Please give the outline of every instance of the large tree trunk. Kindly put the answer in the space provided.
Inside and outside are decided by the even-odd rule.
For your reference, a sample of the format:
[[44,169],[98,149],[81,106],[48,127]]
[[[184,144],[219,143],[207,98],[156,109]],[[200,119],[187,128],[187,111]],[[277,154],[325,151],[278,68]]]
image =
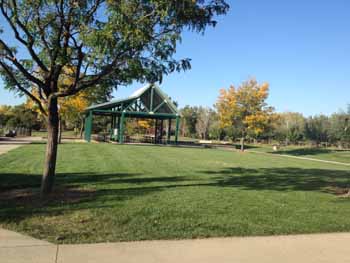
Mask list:
[[245,149],[245,133],[246,135],[244,128],[242,131],[241,137],[242,135],[241,140],[241,151],[243,152]]
[[59,127],[59,117],[57,103],[57,99],[55,98],[49,100],[48,110],[47,125],[47,129],[48,133],[45,160],[44,169],[41,186],[41,197],[44,197],[51,193],[53,189],[55,176],[55,172],[57,152],[58,139]]
[[243,136],[241,139],[241,151],[244,151],[245,149],[244,142],[245,140]]
[[62,122],[60,118],[57,120],[59,120],[59,124],[58,128],[59,126],[58,137],[58,144],[61,144],[62,140],[62,133],[63,131],[62,126]]
[[81,119],[80,130],[79,135],[81,140],[83,138],[84,126],[84,119]]

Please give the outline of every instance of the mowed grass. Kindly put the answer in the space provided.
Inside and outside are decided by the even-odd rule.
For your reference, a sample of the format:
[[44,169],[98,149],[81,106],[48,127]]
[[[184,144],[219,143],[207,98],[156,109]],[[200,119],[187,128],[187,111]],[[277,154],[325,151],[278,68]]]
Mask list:
[[267,152],[265,153],[282,154],[291,155],[295,156],[311,158],[323,160],[333,161],[345,163],[350,163],[350,150],[341,150],[334,148],[324,148],[296,146],[285,146],[281,147],[278,151],[273,151],[272,146],[270,145],[252,145],[251,150],[256,151]]
[[[202,149],[167,147],[100,144],[63,144],[59,146],[56,189],[77,190],[66,198],[59,197],[54,201],[44,204],[33,201],[29,202],[22,199],[3,198],[23,189],[32,188],[38,191],[42,169],[45,145],[37,144],[16,149],[0,157],[0,203],[0,226],[18,231],[57,243],[81,243],[162,239],[181,239],[226,236],[247,236],[350,231],[350,199],[336,194],[350,186],[350,174],[349,167],[287,158],[275,155],[267,155],[210,149]],[[79,196],[79,191],[90,194]]]

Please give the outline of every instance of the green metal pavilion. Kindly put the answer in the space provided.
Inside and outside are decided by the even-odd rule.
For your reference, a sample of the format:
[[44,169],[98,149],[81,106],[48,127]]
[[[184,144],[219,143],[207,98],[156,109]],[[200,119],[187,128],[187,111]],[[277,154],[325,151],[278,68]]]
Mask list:
[[163,138],[163,121],[168,119],[167,143],[171,143],[170,139],[171,131],[171,120],[176,119],[175,136],[175,143],[178,143],[178,136],[180,116],[177,108],[166,94],[162,92],[160,88],[155,84],[149,84],[139,89],[130,96],[124,99],[114,100],[105,103],[89,106],[85,111],[85,140],[89,142],[91,141],[92,128],[94,115],[111,116],[111,138],[120,143],[124,143],[124,134],[125,118],[134,118],[155,119],[155,129],[154,142],[159,143],[158,138]]

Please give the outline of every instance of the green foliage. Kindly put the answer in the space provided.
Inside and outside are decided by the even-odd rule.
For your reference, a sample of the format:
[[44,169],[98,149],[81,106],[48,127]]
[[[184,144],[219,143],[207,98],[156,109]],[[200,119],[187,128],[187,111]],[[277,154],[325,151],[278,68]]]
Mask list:
[[206,139],[205,140],[209,138],[209,132],[211,124],[211,114],[212,116],[211,110],[207,107],[199,107],[198,110],[196,126],[196,129],[198,138],[202,139]]
[[221,138],[223,134],[223,130],[219,124],[218,114],[214,110],[207,107],[197,106],[191,106],[187,105],[180,110],[181,118],[181,126],[182,136],[204,139],[216,139],[216,140]]
[[198,107],[194,107],[187,105],[180,111],[182,119],[181,124],[182,136],[196,137],[196,126],[198,114]]
[[12,107],[10,106],[4,105],[0,105],[0,126],[5,126],[11,115],[11,111]]
[[39,129],[43,126],[39,119],[37,113],[25,107],[25,103],[20,105],[14,106],[0,106],[0,127],[4,127],[11,128],[13,129],[18,127],[32,129]]
[[[330,116],[321,115],[305,118],[302,114],[294,112],[276,113],[271,114],[263,132],[257,137],[252,134],[248,133],[249,136],[268,142],[275,141],[287,144],[295,144],[309,142],[314,144],[327,146],[336,145],[343,148],[350,148],[350,107],[345,111],[341,111]],[[203,114],[203,107],[199,106],[192,107],[187,105],[181,111],[182,120],[181,127],[184,136],[195,138],[201,138],[199,130],[198,120],[204,116],[209,115],[207,134],[208,139],[223,140],[228,140],[234,138],[240,138],[242,126],[236,123],[230,127],[221,127],[219,115],[214,109],[209,109],[207,114]]]
[[340,112],[332,115],[330,118],[331,127],[329,132],[332,141],[338,141],[340,144],[340,146],[344,146],[348,148],[350,148],[350,107],[349,105],[347,111]]
[[306,120],[305,129],[305,137],[310,140],[314,141],[318,144],[321,142],[328,142],[330,137],[330,124],[328,116],[320,115],[318,116],[311,117]]
[[175,58],[176,47],[181,38],[181,33],[185,30],[203,33],[208,26],[216,26],[215,16],[226,14],[229,7],[224,0],[206,1],[181,0],[177,1],[159,0],[142,1],[138,0],[81,0],[77,1],[65,0],[58,1],[54,0],[1,0],[0,5],[0,21],[6,21],[22,51],[17,53],[12,46],[13,40],[9,37],[0,36],[0,73],[7,87],[27,96],[36,103],[41,113],[47,117],[48,140],[52,146],[47,148],[45,167],[43,177],[42,196],[47,195],[53,188],[56,163],[59,119],[58,98],[74,96],[81,91],[94,87],[105,86],[109,87],[128,84],[133,81],[146,82],[162,81],[163,74],[189,69],[191,61],[187,58],[179,59]]
[[[159,0],[145,1],[133,0],[129,1],[91,0],[71,1],[65,0],[61,1],[19,0],[15,2],[9,0],[5,0],[0,2],[0,8],[3,21],[7,22],[15,35],[16,39],[27,52],[28,56],[21,57],[4,37],[0,37],[0,73],[3,77],[8,88],[15,89],[21,94],[30,95],[31,86],[35,85],[40,90],[41,98],[30,96],[35,102],[42,103],[50,96],[65,97],[78,92],[83,89],[98,85],[114,86],[128,84],[133,80],[150,82],[161,81],[163,74],[168,74],[174,71],[190,69],[190,62],[189,58],[175,59],[174,55],[183,30],[188,30],[203,33],[207,27],[216,25],[215,16],[225,14],[229,7],[223,0],[213,1],[197,1],[189,0],[173,1]],[[73,83],[63,87],[57,87],[56,82],[63,76],[74,79]],[[64,71],[64,67],[70,67],[70,72]]]
[[288,144],[289,143],[296,143],[300,140],[303,140],[305,132],[305,119],[303,115],[299,113],[291,112],[286,112],[284,113],[278,114],[278,115],[274,124],[274,128],[275,138],[276,139],[280,141],[284,141]]

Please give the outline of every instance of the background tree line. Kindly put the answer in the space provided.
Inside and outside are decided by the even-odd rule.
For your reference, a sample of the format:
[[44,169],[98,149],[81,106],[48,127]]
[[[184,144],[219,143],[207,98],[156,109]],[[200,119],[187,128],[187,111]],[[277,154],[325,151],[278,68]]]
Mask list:
[[269,93],[268,83],[259,84],[255,79],[249,79],[236,88],[232,86],[228,90],[222,89],[217,101],[213,108],[198,106],[191,106],[187,105],[180,110],[182,118],[181,129],[181,136],[209,140],[222,140],[229,141],[248,140],[251,142],[257,142],[287,144],[311,144],[317,146],[336,146],[342,148],[350,148],[350,105],[345,109],[334,113],[328,116],[323,114],[312,116],[303,116],[303,114],[295,112],[287,112],[279,113],[266,103]]
[[40,130],[42,127],[42,123],[38,117],[38,113],[33,110],[27,108],[25,104],[22,104],[14,106],[0,105],[0,135],[4,135],[7,130],[11,130],[21,128],[26,128],[29,132],[34,129],[35,130]]
[[[268,83],[259,84],[255,79],[249,79],[236,88],[232,86],[226,90],[221,90],[216,104],[212,108],[200,106],[186,106],[180,109],[182,118],[180,130],[182,137],[206,140],[215,140],[236,141],[244,139],[250,142],[257,142],[287,144],[310,144],[318,146],[335,146],[343,148],[350,148],[350,105],[345,109],[329,115],[304,116],[300,113],[294,112],[279,113],[266,103],[269,93]],[[77,134],[82,134],[84,110],[88,105],[110,100],[110,93],[105,91],[101,92],[102,89],[92,89],[88,92],[83,92],[78,95],[63,99],[59,101],[62,126],[64,130],[75,130]],[[29,99],[26,103],[15,106],[0,105],[0,127],[3,133],[6,129],[23,128],[34,130],[46,129],[45,119]],[[127,126],[143,133],[153,124],[146,121],[137,121]],[[96,121],[95,129],[106,130],[106,120]]]
[[[182,137],[206,140],[215,140],[236,141],[244,139],[253,142],[288,144],[310,144],[318,146],[335,146],[343,148],[350,148],[350,103],[346,109],[328,115],[304,116],[300,113],[290,112],[279,113],[266,103],[269,93],[268,83],[259,84],[255,79],[249,79],[236,88],[232,86],[226,90],[221,90],[216,104],[212,108],[200,106],[186,106],[180,109],[182,118],[180,130]],[[81,134],[83,127],[84,110],[88,105],[109,100],[111,96],[107,91],[100,88],[59,100],[62,126],[63,130],[75,130],[77,134]],[[24,128],[31,130],[47,129],[45,119],[29,99],[26,103],[14,106],[0,105],[0,126],[2,133],[7,129]],[[150,120],[137,120],[129,124],[128,128],[139,133],[144,133],[153,126]],[[106,130],[108,120],[96,120],[95,129],[100,130]]]
[[[84,125],[85,108],[93,104],[105,102],[111,99],[111,93],[108,87],[99,87],[97,88],[93,88],[70,97],[60,98],[58,102],[58,106],[60,115],[60,131],[68,130],[70,131],[74,131],[78,137],[82,137]],[[2,135],[8,130],[17,130],[21,128],[24,128],[30,131],[46,130],[47,129],[45,116],[41,112],[37,105],[33,103],[33,101],[28,98],[26,102],[19,105],[12,106],[8,105],[0,105],[0,135]]]
[[[295,112],[273,113],[274,122],[270,123],[261,133],[257,134],[251,132],[247,134],[246,138],[251,141],[257,141],[269,143],[279,142],[285,144],[298,144],[311,143],[317,145],[336,145],[346,147],[350,147],[350,105],[347,110],[341,110],[328,116],[324,115],[318,115],[306,117],[299,113]],[[180,110],[182,115],[181,132],[181,136],[199,139],[216,140],[236,140],[241,138],[240,132],[238,127],[220,127],[219,116],[215,109],[207,108],[200,106],[187,106]]]

